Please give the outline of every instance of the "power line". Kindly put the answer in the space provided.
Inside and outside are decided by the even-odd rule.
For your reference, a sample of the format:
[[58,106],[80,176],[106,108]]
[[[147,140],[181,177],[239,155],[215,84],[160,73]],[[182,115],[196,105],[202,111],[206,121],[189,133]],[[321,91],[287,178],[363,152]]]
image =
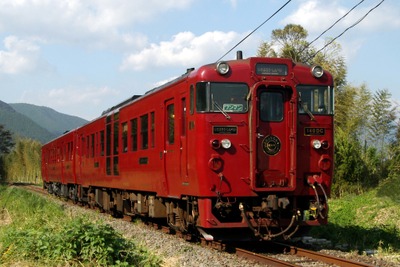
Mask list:
[[217,62],[221,60],[223,58],[238,46],[251,35],[257,30],[261,27],[273,17],[282,10],[285,6],[291,2],[291,0],[289,0],[283,5],[274,13],[267,19],[261,24],[246,36],[239,42],[227,52],[221,57],[215,62]]
[[361,4],[361,3],[365,1],[366,0],[361,0],[359,3],[354,6],[345,14],[337,20],[329,27],[313,40],[305,47],[299,52],[300,54],[306,49],[311,46],[311,44],[315,42],[317,40],[328,31],[332,28],[340,21],[345,18],[348,14]]
[[313,58],[320,52],[335,41],[337,39],[343,35],[346,32],[350,29],[354,27],[367,17],[370,13],[382,4],[385,0],[380,1],[377,5],[372,8],[362,17],[350,26],[344,30],[344,31],[334,38],[331,41],[324,45],[324,47],[323,47],[317,51],[306,60],[306,62],[311,59]]

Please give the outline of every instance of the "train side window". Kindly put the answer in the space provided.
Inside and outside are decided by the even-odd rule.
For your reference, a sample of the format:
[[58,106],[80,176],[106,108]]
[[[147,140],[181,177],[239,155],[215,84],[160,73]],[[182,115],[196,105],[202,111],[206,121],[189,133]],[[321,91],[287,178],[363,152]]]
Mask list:
[[150,115],[150,125],[151,129],[150,136],[151,147],[154,148],[155,146],[155,112],[151,112]]
[[127,122],[123,122],[125,123],[122,123],[122,144],[123,150],[122,152],[124,153],[128,151],[128,126]]
[[141,129],[141,133],[140,131],[141,137],[141,149],[148,149],[148,133],[149,135],[148,126],[148,114],[146,114],[140,117]]
[[282,93],[278,92],[271,92],[263,91],[260,95],[259,108],[259,112],[261,121],[275,122],[284,120],[283,119],[283,107],[284,109],[283,101],[283,97]]
[[174,108],[174,104],[171,104],[167,106],[167,113],[168,129],[167,127],[168,133],[168,140],[169,144],[174,144],[175,134],[174,135],[175,123],[175,117]]
[[138,122],[137,118],[131,120],[131,146],[132,151],[137,151],[138,136],[137,131]]

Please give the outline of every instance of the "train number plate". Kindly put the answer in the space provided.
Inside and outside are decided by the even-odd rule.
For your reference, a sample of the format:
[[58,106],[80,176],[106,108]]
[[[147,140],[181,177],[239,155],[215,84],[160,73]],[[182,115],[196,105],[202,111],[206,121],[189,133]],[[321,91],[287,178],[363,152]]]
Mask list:
[[321,136],[325,135],[325,128],[317,128],[311,127],[307,127],[305,128],[304,129],[304,135],[309,136]]
[[238,130],[237,126],[213,126],[213,134],[237,134]]

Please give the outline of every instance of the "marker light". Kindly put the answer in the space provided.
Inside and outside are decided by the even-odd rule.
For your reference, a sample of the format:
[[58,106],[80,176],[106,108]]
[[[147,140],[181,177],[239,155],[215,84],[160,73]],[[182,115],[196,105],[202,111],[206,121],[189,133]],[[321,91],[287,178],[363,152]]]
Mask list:
[[328,149],[329,148],[329,144],[328,141],[324,140],[325,141],[322,141],[321,145],[323,149]]
[[317,66],[312,67],[312,71],[311,69],[312,74],[315,78],[319,78],[323,76],[324,72],[324,71],[322,67],[317,65]]
[[210,144],[213,149],[217,149],[220,148],[220,144],[219,140],[215,139],[214,139],[210,141]]
[[321,147],[321,141],[317,140],[313,140],[312,142],[312,146],[316,149],[320,149]]
[[225,149],[229,149],[231,146],[231,141],[228,139],[222,139],[221,142],[221,146]]
[[223,62],[218,62],[216,68],[217,68],[217,72],[221,75],[224,75],[228,73],[230,69],[230,68],[227,62],[225,62],[221,61]]

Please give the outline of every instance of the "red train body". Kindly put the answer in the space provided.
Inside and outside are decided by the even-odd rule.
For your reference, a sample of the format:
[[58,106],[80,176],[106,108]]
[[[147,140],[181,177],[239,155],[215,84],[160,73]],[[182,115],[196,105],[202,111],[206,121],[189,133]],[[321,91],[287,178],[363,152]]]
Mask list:
[[207,239],[227,239],[234,235],[240,239],[254,238],[269,239],[280,236],[288,238],[300,227],[325,224],[327,220],[327,201],[330,191],[333,168],[333,78],[320,68],[297,64],[288,59],[272,58],[239,58],[235,60],[202,66],[198,70],[191,69],[185,74],[171,82],[148,92],[142,96],[135,96],[104,112],[102,116],[79,128],[75,129],[44,145],[42,149],[42,173],[44,185],[50,192],[111,211],[116,214],[141,215],[156,218],[164,218],[171,227],[183,231],[202,234]]

